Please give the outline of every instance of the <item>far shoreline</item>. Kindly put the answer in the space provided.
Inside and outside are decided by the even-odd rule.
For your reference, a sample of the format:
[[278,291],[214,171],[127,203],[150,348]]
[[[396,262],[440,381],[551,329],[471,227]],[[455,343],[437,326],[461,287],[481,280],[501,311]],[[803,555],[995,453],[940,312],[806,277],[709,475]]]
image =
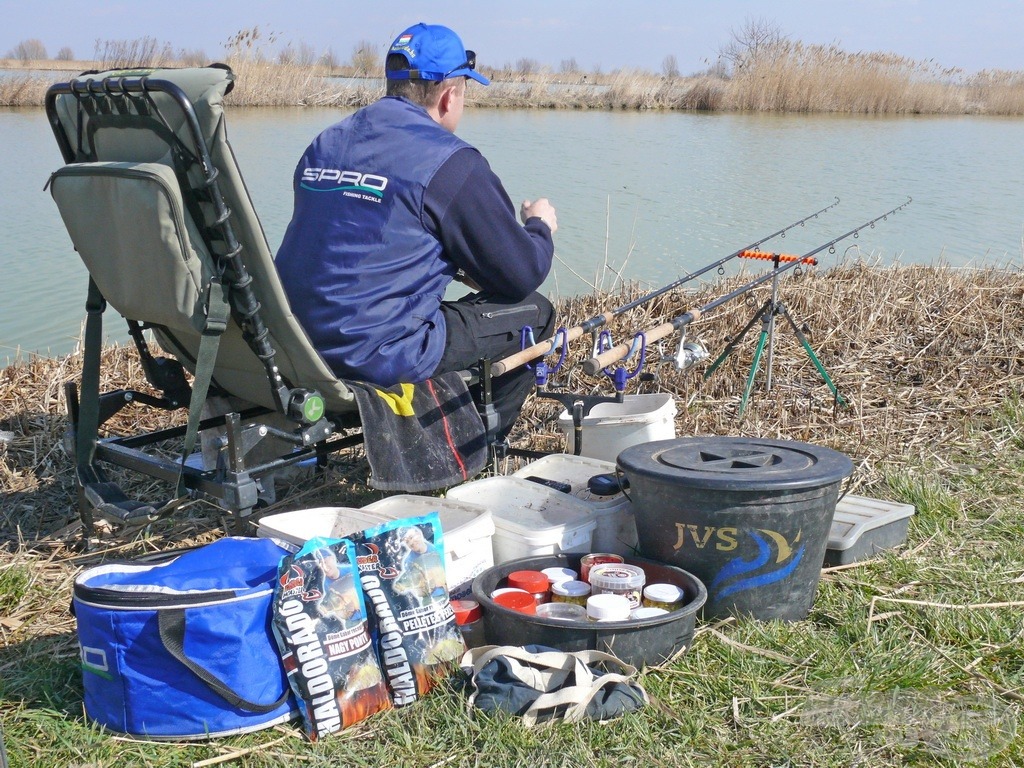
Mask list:
[[[1024,116],[1024,72],[986,71],[971,75],[890,55],[846,54],[838,49],[787,43],[764,61],[752,61],[732,74],[712,70],[696,75],[658,74],[638,69],[593,72],[480,68],[493,81],[489,87],[470,86],[466,105],[479,108],[569,110],[826,113],[857,115],[955,115]],[[382,77],[371,69],[319,63],[273,62],[255,54],[235,52],[221,59],[236,73],[236,86],[224,101],[227,106],[359,107],[373,102],[383,94]],[[199,62],[177,60],[148,62],[29,60],[0,59],[0,106],[42,107],[47,87],[85,72],[109,70],[123,65],[130,68],[197,66]]]

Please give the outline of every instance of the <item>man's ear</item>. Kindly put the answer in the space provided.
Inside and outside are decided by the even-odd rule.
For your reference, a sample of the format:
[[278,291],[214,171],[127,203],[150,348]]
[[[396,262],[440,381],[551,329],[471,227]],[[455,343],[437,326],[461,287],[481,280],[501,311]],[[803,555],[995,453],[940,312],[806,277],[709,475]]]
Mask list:
[[451,101],[454,97],[456,86],[454,84],[442,87],[438,105],[438,113],[442,116],[451,110]]

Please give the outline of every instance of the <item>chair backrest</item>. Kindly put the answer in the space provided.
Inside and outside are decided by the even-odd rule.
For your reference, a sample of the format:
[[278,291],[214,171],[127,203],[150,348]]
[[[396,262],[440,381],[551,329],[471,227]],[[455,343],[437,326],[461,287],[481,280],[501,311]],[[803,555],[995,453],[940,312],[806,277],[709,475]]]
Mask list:
[[222,97],[231,89],[234,74],[222,67],[97,73],[54,86],[47,94],[46,111],[67,165],[52,176],[51,189],[74,244],[104,298],[125,317],[151,326],[160,345],[193,372],[206,315],[209,278],[222,274],[231,287],[232,318],[221,337],[213,379],[220,388],[251,403],[281,410],[274,380],[278,375],[286,386],[314,389],[325,397],[328,413],[356,410],[353,395],[320,358],[290,308],[273,263],[272,254],[227,139]]

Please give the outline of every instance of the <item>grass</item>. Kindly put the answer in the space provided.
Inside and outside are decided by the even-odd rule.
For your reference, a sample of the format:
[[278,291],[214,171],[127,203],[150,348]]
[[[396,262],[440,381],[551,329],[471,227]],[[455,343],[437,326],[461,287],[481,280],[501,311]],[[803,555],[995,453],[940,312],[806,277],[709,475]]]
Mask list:
[[[0,371],[1,430],[11,433],[0,455],[0,719],[11,766],[405,765],[414,766],[676,766],[1024,765],[1024,447],[1021,442],[1024,382],[1024,275],[1016,269],[961,270],[940,266],[898,266],[888,269],[853,263],[783,281],[780,295],[799,323],[808,323],[811,344],[851,406],[834,409],[829,392],[787,329],[777,335],[773,392],[763,392],[763,372],[742,420],[737,411],[755,340],[750,339],[707,381],[696,371],[659,370],[660,381],[645,386],[674,393],[678,405],[677,434],[783,437],[832,447],[852,457],[856,470],[847,487],[854,493],[911,503],[916,509],[906,544],[868,561],[825,570],[808,619],[791,623],[734,620],[699,624],[691,650],[674,661],[640,673],[654,703],[640,712],[609,723],[555,724],[528,730],[513,719],[466,712],[458,678],[412,707],[384,713],[319,744],[309,744],[294,726],[204,743],[153,743],[106,734],[85,720],[70,595],[74,575],[105,560],[212,540],[224,533],[218,510],[196,501],[179,516],[136,531],[95,531],[93,549],[81,552],[69,458],[60,442],[65,420],[61,381],[78,376],[81,358],[29,359]],[[360,506],[382,495],[366,486],[367,467],[360,449],[352,449],[318,481],[299,484],[269,512],[320,505]],[[661,298],[619,319],[616,335],[654,324],[722,294],[744,276]],[[518,444],[556,451],[561,442],[556,403],[532,398],[514,436]],[[724,305],[690,329],[716,353],[765,297],[759,293],[751,307],[739,301]],[[636,296],[635,286],[614,295],[580,296],[561,301],[560,314],[571,325]],[[114,347],[105,353],[106,386],[145,386],[129,352]],[[572,372],[572,391],[608,392],[608,385]],[[153,426],[147,417],[126,411],[117,428]],[[159,491],[125,480],[135,496]]]

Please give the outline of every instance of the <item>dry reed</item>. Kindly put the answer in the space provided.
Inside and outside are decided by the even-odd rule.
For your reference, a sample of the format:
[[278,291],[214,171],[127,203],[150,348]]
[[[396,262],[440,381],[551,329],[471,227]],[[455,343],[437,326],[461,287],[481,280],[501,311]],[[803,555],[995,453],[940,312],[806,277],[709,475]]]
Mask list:
[[[859,114],[949,114],[1024,115],[1024,72],[989,70],[969,76],[961,70],[883,53],[848,53],[836,46],[822,46],[782,41],[758,52],[757,57],[737,62],[731,75],[719,71],[688,77],[659,75],[636,69],[622,69],[610,73],[554,72],[540,67],[495,69],[480,67],[493,80],[490,88],[472,87],[466,99],[471,106],[499,108],[828,112]],[[276,38],[255,28],[239,31],[226,45],[223,59],[238,73],[237,85],[226,101],[231,104],[250,106],[312,106],[357,107],[372,102],[384,92],[380,76],[367,76],[366,65],[337,65],[332,55],[308,60],[269,52]],[[79,70],[107,66],[141,66],[182,65],[173,52],[146,37],[138,41],[108,41],[100,62],[82,62]],[[0,106],[41,105],[49,78],[38,75],[0,77]],[[74,69],[75,62],[34,62],[40,69]],[[0,68],[11,70],[25,69],[33,62],[0,61]]]
[[[707,364],[679,373],[670,366],[656,366],[657,381],[640,386],[672,393],[678,402],[678,435],[736,434],[791,439],[825,445],[850,455],[857,468],[853,487],[883,493],[887,478],[925,475],[939,478],[969,471],[964,456],[992,454],[992,441],[1021,439],[1014,428],[999,421],[1008,404],[1020,398],[1024,383],[1024,273],[1014,269],[967,270],[940,266],[901,266],[882,268],[853,263],[781,281],[780,298],[800,326],[806,325],[810,344],[850,405],[839,407],[788,326],[780,322],[774,338],[773,390],[765,393],[762,369],[742,420],[738,408],[753,353],[755,331],[707,381],[702,378]],[[63,382],[80,376],[81,357],[73,355],[57,359],[31,358],[0,370],[1,431],[9,435],[0,444],[0,540],[12,547],[19,539],[44,540],[75,521],[73,467],[62,439],[66,424]],[[332,505],[356,505],[371,492],[365,484],[367,469],[361,450],[355,448],[328,476],[328,481],[279,502],[279,508],[314,505],[316,499]],[[749,277],[736,276],[691,292],[676,291],[620,317],[611,328],[618,339],[708,302]],[[689,328],[689,338],[702,340],[715,356],[766,299],[768,288],[757,288],[746,301],[732,300]],[[549,399],[531,398],[512,437],[517,445],[560,451],[563,437],[556,423],[561,406]],[[148,389],[132,350],[114,347],[104,352],[104,386]],[[633,289],[616,293],[574,297],[560,301],[560,315],[568,326],[632,299]],[[183,420],[183,416],[128,409],[110,425],[117,431],[149,429]],[[574,392],[611,393],[607,379],[582,376],[577,367],[561,380]],[[166,494],[150,482],[119,476],[134,496]],[[573,346],[571,363],[588,355],[581,340]]]

